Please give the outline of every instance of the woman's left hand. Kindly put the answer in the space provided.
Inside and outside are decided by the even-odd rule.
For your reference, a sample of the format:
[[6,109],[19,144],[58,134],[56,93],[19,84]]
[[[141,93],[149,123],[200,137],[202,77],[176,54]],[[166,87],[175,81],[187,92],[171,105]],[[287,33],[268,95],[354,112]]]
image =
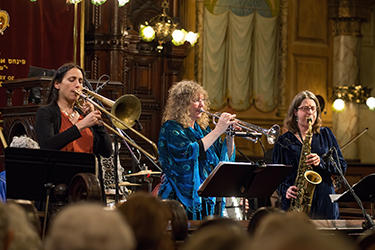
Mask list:
[[320,163],[320,158],[316,153],[312,153],[308,155],[307,155],[306,159],[306,163],[307,165],[311,165],[318,166]]
[[89,114],[91,112],[95,110],[94,105],[91,103],[87,101],[83,104],[83,109],[82,111],[85,116]]

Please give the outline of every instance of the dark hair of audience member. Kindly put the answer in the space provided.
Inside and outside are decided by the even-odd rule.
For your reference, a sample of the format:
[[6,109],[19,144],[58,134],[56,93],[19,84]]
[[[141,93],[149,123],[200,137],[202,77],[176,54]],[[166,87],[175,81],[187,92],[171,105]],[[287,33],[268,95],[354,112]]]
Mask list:
[[357,238],[357,242],[360,250],[374,250],[375,248],[375,229],[367,229],[364,233]]
[[120,205],[118,209],[126,219],[133,230],[137,241],[137,249],[163,249],[168,248],[168,244],[171,244],[171,238],[167,233],[168,218],[170,217],[168,207],[157,198],[143,191],[138,191],[133,193],[127,197],[127,201]]
[[284,213],[285,211],[278,208],[272,207],[262,207],[253,212],[250,218],[247,230],[250,236],[253,236],[256,230],[256,229],[263,218],[267,215],[273,213]]
[[249,243],[249,238],[244,228],[238,222],[233,220],[229,218],[217,218],[215,217],[202,223],[192,235],[186,241],[182,249],[185,250],[236,250],[248,249],[246,247]]

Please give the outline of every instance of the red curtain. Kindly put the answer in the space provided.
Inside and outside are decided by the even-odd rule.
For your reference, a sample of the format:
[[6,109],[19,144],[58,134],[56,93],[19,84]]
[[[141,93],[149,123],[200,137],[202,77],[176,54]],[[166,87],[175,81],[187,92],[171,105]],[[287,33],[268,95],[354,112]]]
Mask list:
[[[3,35],[0,35],[0,84],[5,80],[24,78],[28,77],[29,65],[49,69],[56,69],[64,63],[73,61],[74,42],[73,39],[74,15],[74,5],[67,5],[65,0],[36,0],[36,2],[32,2],[28,0],[0,0],[0,11],[6,11],[10,17],[10,26],[6,28]],[[6,106],[6,97],[4,88],[0,88],[0,107]],[[13,100],[13,106],[22,105],[22,98],[15,93]]]

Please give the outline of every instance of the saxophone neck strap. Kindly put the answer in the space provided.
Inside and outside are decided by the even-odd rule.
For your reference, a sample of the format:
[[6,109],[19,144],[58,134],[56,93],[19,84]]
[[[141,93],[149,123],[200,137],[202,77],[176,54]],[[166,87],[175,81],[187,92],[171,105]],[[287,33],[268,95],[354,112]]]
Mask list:
[[300,137],[301,143],[303,143],[304,139],[302,136],[302,135],[299,128],[298,129],[298,133]]

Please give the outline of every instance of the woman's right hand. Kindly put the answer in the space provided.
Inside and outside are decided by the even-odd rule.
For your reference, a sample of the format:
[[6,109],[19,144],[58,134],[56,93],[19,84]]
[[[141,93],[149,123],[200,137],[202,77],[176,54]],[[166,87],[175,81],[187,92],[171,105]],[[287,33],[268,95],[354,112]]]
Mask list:
[[237,116],[234,113],[233,115],[229,113],[223,112],[220,117],[215,127],[215,129],[220,133],[218,134],[223,134],[227,129],[229,126],[237,123],[238,122],[233,119]]
[[296,198],[297,198],[298,187],[297,189],[297,187],[293,185],[294,186],[291,186],[287,189],[286,196],[287,199]]
[[86,128],[96,125],[102,125],[101,114],[102,113],[98,110],[96,110],[91,112],[86,116],[86,117],[76,124],[76,125],[80,132],[81,131]]

